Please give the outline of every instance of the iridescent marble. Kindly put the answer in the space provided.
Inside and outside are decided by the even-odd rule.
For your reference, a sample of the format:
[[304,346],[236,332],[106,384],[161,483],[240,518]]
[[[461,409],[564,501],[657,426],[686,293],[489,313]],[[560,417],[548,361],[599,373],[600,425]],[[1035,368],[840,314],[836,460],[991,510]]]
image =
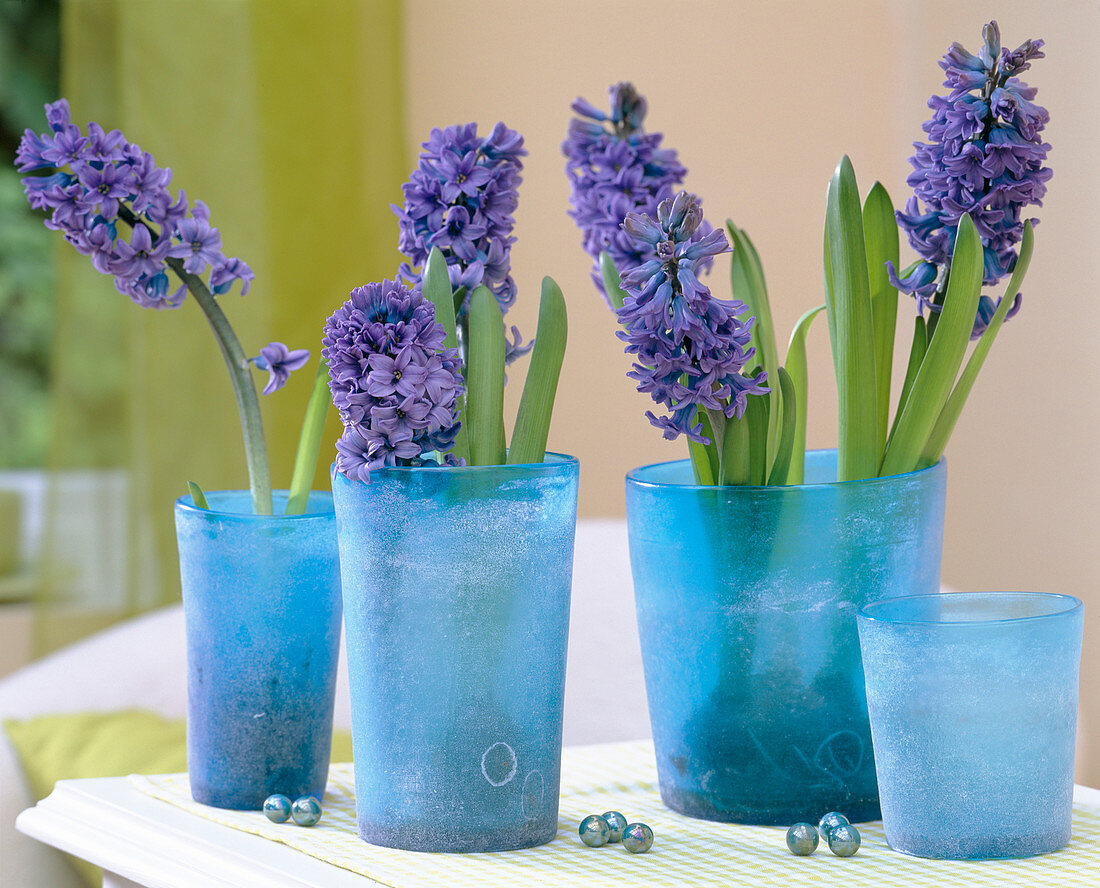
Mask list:
[[589,815],[582,820],[579,826],[579,834],[584,844],[590,847],[600,847],[608,843],[610,836],[610,828],[608,823],[601,815]]
[[290,819],[292,811],[292,804],[290,798],[281,794],[272,794],[263,802],[263,812],[268,819],[275,823],[283,823]]
[[850,857],[858,851],[861,843],[861,838],[857,828],[850,824],[840,824],[827,833],[827,839],[830,850],[838,857]]
[[644,853],[650,849],[653,843],[654,837],[652,829],[644,823],[637,822],[628,825],[623,833],[622,844],[630,853]]
[[609,842],[614,843],[621,841],[624,831],[628,824],[626,817],[621,813],[617,811],[607,811],[602,816],[607,823],[610,829]]
[[819,842],[818,830],[811,824],[807,822],[800,822],[789,827],[786,834],[786,843],[790,852],[798,856],[809,856],[817,849]]
[[827,837],[831,830],[841,825],[846,825],[850,823],[849,819],[842,813],[836,811],[832,811],[821,816],[818,826],[818,830],[821,835]]
[[293,802],[291,813],[294,822],[300,826],[313,827],[322,818],[322,808],[318,798],[311,796],[306,796],[298,799]]

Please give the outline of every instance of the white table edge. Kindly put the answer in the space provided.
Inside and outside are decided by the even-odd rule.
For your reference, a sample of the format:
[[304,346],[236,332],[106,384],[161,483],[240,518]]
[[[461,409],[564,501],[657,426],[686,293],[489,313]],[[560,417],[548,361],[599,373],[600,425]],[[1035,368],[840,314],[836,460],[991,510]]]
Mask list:
[[243,888],[360,888],[377,883],[369,878],[332,865],[277,842],[218,824],[148,795],[133,787],[125,778],[96,778],[58,781],[51,795],[19,814],[14,825],[20,832],[148,888]]
[[[380,884],[366,877],[327,863],[279,843],[218,824],[141,792],[122,777],[58,781],[52,794],[16,818],[16,828],[27,835],[147,888],[243,888],[362,888],[369,884]],[[1078,786],[1074,787],[1074,802],[1100,808],[1100,789]]]

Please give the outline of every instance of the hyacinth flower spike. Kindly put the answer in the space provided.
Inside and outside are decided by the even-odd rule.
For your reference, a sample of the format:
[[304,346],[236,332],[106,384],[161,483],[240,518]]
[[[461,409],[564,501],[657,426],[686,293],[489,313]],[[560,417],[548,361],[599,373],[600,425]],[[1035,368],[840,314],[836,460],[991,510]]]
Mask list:
[[[116,289],[141,307],[176,310],[190,293],[207,318],[229,371],[240,415],[254,511],[258,514],[272,514],[271,479],[258,399],[250,370],[252,363],[270,373],[265,395],[281,387],[291,372],[308,361],[308,350],[289,350],[280,343],[269,343],[257,358],[248,359],[217,299],[238,283],[244,296],[254,276],[247,263],[221,254],[221,233],[210,225],[210,212],[202,201],[189,202],[182,189],[174,199],[168,189],[172,170],[158,167],[150,154],[126,140],[119,130],[106,131],[94,121],[88,124],[86,136],[71,120],[68,102],[64,98],[45,107],[49,133],[24,132],[15,159],[18,170],[33,174],[22,179],[31,206],[51,212],[45,226],[60,231],[78,252],[89,257],[96,270],[113,277]],[[286,513],[303,512],[313,473],[326,404],[315,388],[307,414],[321,413],[319,421],[305,422]],[[205,501],[200,488],[190,483],[197,505]],[[312,462],[302,457],[308,452],[315,454]],[[180,285],[170,283],[169,272]]]

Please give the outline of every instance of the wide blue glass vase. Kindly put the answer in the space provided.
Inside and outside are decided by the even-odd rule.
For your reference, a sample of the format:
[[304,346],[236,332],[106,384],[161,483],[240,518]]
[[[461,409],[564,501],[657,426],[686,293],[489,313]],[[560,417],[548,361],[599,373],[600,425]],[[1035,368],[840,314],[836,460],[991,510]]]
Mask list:
[[321,799],[327,780],[341,620],[340,579],[332,498],[329,493],[311,492],[305,514],[290,516],[277,514],[286,507],[286,492],[275,492],[275,516],[253,515],[249,491],[207,492],[209,510],[196,507],[189,495],[176,501],[175,511],[188,655],[188,771],[194,800],[220,808],[259,809],[267,796],[277,792],[293,798],[311,794]]
[[946,478],[945,464],[900,476],[836,483],[836,451],[808,452],[804,485],[780,487],[696,486],[689,461],[662,463],[631,471],[626,480],[629,544],[647,694],[663,803],[681,814],[716,821],[786,825],[799,821],[816,822],[825,811],[840,810],[856,821],[878,818],[879,806],[855,619],[857,608],[872,600],[939,589]]
[[885,836],[892,849],[922,857],[961,859],[1023,857],[1057,850],[1070,842],[1078,683],[1084,611],[1080,600],[1067,595],[1015,592],[978,592],[909,597],[869,604],[858,615]]
[[545,463],[486,467],[389,468],[372,471],[369,484],[333,474],[344,597],[359,835],[370,843],[413,850],[461,852],[510,850],[546,843],[556,834],[565,668],[579,467],[572,457],[547,454]]

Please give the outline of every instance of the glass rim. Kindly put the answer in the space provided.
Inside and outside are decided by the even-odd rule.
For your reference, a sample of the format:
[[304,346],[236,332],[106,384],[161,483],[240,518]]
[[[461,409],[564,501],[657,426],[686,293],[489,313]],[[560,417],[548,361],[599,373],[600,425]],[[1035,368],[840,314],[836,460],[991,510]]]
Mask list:
[[[699,491],[730,490],[760,492],[772,491],[817,490],[840,488],[846,488],[852,485],[865,485],[877,483],[890,483],[944,469],[946,465],[946,457],[941,457],[939,461],[933,465],[899,474],[843,481],[832,481],[809,483],[794,485],[705,485],[694,483],[679,483],[642,479],[639,474],[668,465],[690,463],[690,459],[667,460],[637,467],[628,471],[626,475],[626,482],[641,488]],[[837,448],[819,448],[805,451],[808,453],[837,453]]]
[[[579,466],[579,459],[572,455],[546,450],[543,462],[513,463],[479,466],[454,466],[444,465],[408,466],[388,466],[371,470],[371,476],[394,477],[420,472],[443,473],[484,474],[503,470],[507,472],[515,470],[525,469],[530,471],[551,473]],[[332,478],[338,476],[350,483],[355,482],[336,470],[335,462],[329,465]],[[554,458],[547,462],[548,457]]]
[[[281,514],[261,515],[251,511],[230,511],[212,508],[203,509],[195,504],[190,493],[181,496],[175,500],[175,511],[182,514],[246,521],[276,520],[281,521],[298,521],[312,519],[323,519],[334,515],[332,492],[328,490],[309,490],[309,498],[318,495],[327,499],[327,508],[321,511],[308,511],[292,515]],[[251,506],[251,489],[224,489],[204,492],[206,496],[238,495],[246,499]],[[280,497],[289,498],[289,489],[272,489],[272,499]]]
[[[859,621],[883,625],[956,627],[999,626],[1010,624],[1020,624],[1052,619],[1065,618],[1083,610],[1084,605],[1081,599],[1071,595],[1053,592],[992,590],[973,592],[939,592],[888,598],[866,604],[856,613]],[[1065,606],[1059,609],[1025,616],[1008,616],[989,619],[959,619],[949,620],[937,619],[903,618],[877,615],[875,611],[884,611],[895,605],[908,602],[945,598],[962,598],[984,600],[1018,600],[1026,598],[1065,602]]]

